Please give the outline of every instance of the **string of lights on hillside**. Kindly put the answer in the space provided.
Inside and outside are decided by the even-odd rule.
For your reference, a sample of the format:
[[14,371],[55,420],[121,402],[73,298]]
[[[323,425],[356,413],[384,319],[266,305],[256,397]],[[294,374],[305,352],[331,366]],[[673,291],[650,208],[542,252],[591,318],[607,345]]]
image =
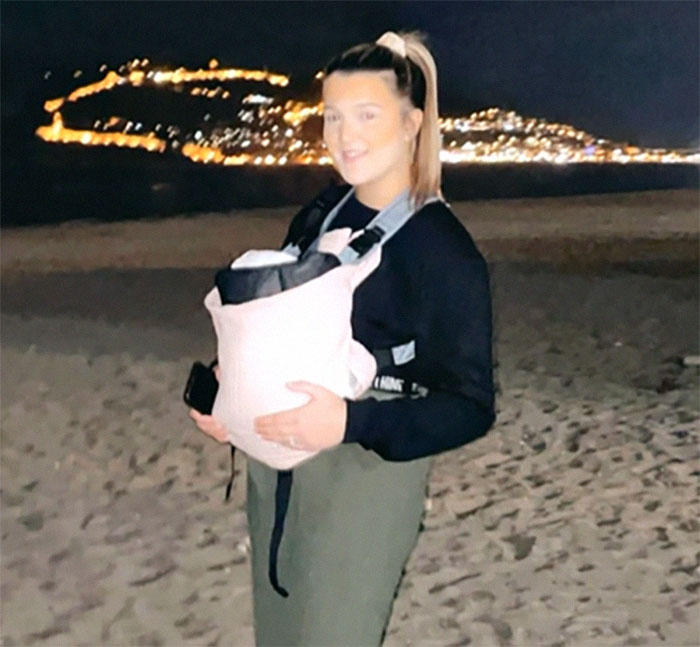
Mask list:
[[[45,111],[51,115],[51,124],[37,127],[36,135],[47,142],[140,148],[150,152],[182,155],[196,163],[232,165],[282,165],[291,164],[324,165],[333,163],[322,142],[322,102],[311,103],[289,99],[281,102],[259,92],[242,96],[234,124],[230,118],[213,120],[209,110],[199,118],[197,127],[185,132],[176,124],[155,123],[149,130],[143,121],[113,116],[94,121],[91,128],[73,128],[66,126],[62,111],[82,99],[121,87],[144,87],[181,92],[189,85],[188,95],[213,101],[231,101],[235,93],[219,84],[245,80],[286,87],[290,77],[266,71],[219,67],[217,59],[210,59],[207,69],[188,70],[182,67],[173,69],[151,67],[149,60],[136,58],[111,71],[103,64],[98,70],[105,75],[100,80],[78,87],[66,96],[48,100],[44,104]],[[463,117],[440,118],[442,141],[441,160],[448,164],[525,163],[571,164],[576,163],[700,163],[700,151],[652,149],[601,139],[568,125],[555,123],[492,107]],[[72,76],[78,79],[83,73],[78,69]]]

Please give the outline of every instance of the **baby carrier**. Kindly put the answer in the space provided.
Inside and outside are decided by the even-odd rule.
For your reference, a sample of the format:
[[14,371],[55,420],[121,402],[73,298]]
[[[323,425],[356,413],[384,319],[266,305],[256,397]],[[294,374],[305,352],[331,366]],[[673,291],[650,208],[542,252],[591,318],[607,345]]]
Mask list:
[[228,430],[231,444],[232,472],[226,491],[227,500],[231,492],[235,447],[278,471],[275,498],[275,520],[270,543],[268,570],[271,585],[281,595],[287,598],[288,592],[277,583],[276,562],[291,490],[293,467],[312,458],[316,453],[286,447],[261,438],[253,431],[253,419],[258,416],[298,406],[306,401],[305,394],[286,389],[285,382],[301,379],[320,384],[344,398],[355,399],[369,388],[379,368],[404,361],[407,348],[379,349],[371,352],[352,338],[350,319],[354,289],[380,264],[382,247],[413,214],[414,208],[407,188],[376,215],[363,230],[353,234],[349,227],[325,232],[334,217],[354,192],[354,187],[332,185],[318,197],[306,215],[300,236],[281,250],[250,250],[216,274],[214,288],[206,295],[204,303],[211,316],[217,336],[217,355],[221,370],[221,380],[212,413]]
[[328,232],[320,239],[318,247],[299,258],[284,251],[249,250],[217,276],[217,286],[205,297],[205,304],[212,317],[218,340],[218,359],[222,369],[220,382],[212,413],[228,429],[228,441],[245,453],[274,469],[287,470],[314,456],[316,452],[293,449],[262,438],[254,432],[254,417],[303,405],[307,395],[286,389],[285,382],[300,379],[323,385],[340,396],[354,399],[369,387],[376,372],[376,363],[372,355],[352,337],[350,318],[353,290],[378,264],[381,251],[378,247],[355,260],[342,263],[337,254],[348,247],[351,234],[350,227]]

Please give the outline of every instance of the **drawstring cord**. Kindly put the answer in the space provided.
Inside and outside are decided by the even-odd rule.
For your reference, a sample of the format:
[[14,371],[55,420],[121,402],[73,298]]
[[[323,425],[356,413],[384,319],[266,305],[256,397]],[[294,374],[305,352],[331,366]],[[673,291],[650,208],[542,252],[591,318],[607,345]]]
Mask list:
[[[268,570],[269,579],[275,591],[285,598],[289,596],[288,591],[279,584],[277,572],[277,558],[284,528],[284,523],[289,504],[292,482],[292,470],[278,470],[275,497],[275,517],[269,549]],[[235,473],[235,446],[231,444],[231,472],[226,487],[224,502],[230,499]]]

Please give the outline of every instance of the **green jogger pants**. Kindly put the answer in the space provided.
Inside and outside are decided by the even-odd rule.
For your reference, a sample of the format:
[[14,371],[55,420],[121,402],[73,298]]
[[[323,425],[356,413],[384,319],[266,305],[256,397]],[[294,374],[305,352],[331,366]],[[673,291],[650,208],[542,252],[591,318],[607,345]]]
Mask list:
[[[290,592],[286,599],[273,589],[268,577],[268,554],[274,518],[277,471],[253,459],[248,459],[246,507],[251,544],[254,622],[256,646],[319,646],[373,647],[381,644],[405,563],[416,543],[424,510],[424,501],[432,456],[408,461],[387,461],[356,443],[347,443],[324,451],[294,469],[291,495],[277,561],[279,583]],[[371,389],[362,394],[380,399],[405,396]]]

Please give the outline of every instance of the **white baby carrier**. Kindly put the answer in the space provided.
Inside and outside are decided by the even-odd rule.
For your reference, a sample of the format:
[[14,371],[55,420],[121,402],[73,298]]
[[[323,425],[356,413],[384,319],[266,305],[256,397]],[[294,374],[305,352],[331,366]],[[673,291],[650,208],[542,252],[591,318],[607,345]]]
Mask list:
[[[303,380],[322,385],[342,397],[354,399],[368,388],[376,372],[376,363],[372,355],[352,337],[350,320],[353,291],[379,263],[381,251],[379,247],[354,261],[340,262],[339,254],[348,247],[352,231],[348,228],[327,232],[319,241],[318,252],[334,256],[337,266],[303,283],[276,293],[240,303],[223,304],[217,287],[206,296],[205,304],[211,314],[218,339],[218,359],[221,370],[221,378],[212,413],[227,428],[229,441],[248,455],[275,469],[289,469],[314,456],[316,452],[294,449],[262,438],[253,431],[253,417],[301,406],[308,400],[308,395],[285,388],[286,381]],[[297,262],[297,257],[285,251],[250,250],[232,263],[231,270],[258,268]],[[260,278],[270,280],[261,273]]]
[[276,516],[270,552],[270,581],[281,595],[288,595],[277,583],[276,558],[291,486],[291,468],[311,458],[318,452],[295,449],[261,438],[254,430],[253,421],[255,417],[300,406],[309,400],[307,394],[285,388],[285,382],[303,380],[322,385],[342,397],[355,400],[370,387],[377,370],[377,363],[371,352],[352,338],[351,317],[354,290],[380,264],[382,247],[414,213],[414,205],[407,188],[374,217],[363,230],[353,233],[349,227],[326,231],[334,217],[354,192],[353,186],[326,215],[314,240],[302,253],[298,242],[289,244],[281,250],[249,250],[216,275],[216,285],[205,297],[204,304],[211,316],[217,337],[217,354],[222,376],[211,414],[226,427],[232,447],[279,471]]

